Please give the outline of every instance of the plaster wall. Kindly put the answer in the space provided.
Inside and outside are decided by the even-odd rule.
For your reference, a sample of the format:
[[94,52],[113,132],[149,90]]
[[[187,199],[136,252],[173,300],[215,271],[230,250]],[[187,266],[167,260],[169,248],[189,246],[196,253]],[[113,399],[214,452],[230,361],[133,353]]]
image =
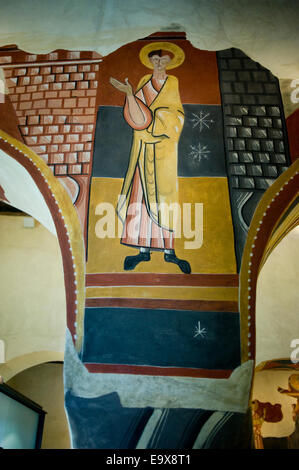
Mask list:
[[298,226],[285,237],[273,251],[262,268],[258,278],[257,287],[256,310],[256,332],[257,336],[256,351],[256,365],[263,361],[281,358],[289,358],[292,351],[290,344],[293,339],[299,338],[299,322],[298,315],[299,293],[298,289],[299,267],[299,228]]
[[[0,276],[1,280],[0,289],[0,337],[5,343],[6,365],[0,365],[0,370],[9,366],[11,360],[15,360],[21,356],[29,355],[37,352],[40,353],[40,363],[50,359],[49,355],[53,353],[52,360],[57,360],[57,353],[63,356],[65,340],[66,312],[63,270],[60,250],[57,238],[35,220],[35,228],[23,228],[23,216],[1,215],[0,220]],[[18,370],[22,370],[22,366],[18,364]],[[8,376],[14,375],[11,369]],[[45,355],[44,351],[50,353]]]
[[28,369],[18,374],[6,384],[10,386],[27,397],[39,404],[46,412],[42,442],[41,449],[70,449],[70,443],[68,426],[64,408],[63,373],[63,364],[51,363],[45,363]]

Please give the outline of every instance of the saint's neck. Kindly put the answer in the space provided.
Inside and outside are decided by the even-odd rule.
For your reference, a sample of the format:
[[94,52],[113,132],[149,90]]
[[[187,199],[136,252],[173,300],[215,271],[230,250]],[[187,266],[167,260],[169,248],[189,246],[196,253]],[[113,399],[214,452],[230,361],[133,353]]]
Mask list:
[[166,80],[167,76],[166,72],[164,71],[166,70],[162,71],[154,70],[153,73],[153,78],[156,80]]

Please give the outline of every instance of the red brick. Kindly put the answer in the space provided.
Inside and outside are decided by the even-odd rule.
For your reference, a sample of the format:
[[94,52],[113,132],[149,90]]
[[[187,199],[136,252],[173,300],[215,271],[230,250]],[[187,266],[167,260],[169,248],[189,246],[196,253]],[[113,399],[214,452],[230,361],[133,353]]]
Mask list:
[[56,74],[63,74],[64,72],[63,66],[53,66],[52,68],[52,72]]
[[66,175],[67,173],[67,166],[65,165],[56,165],[55,168],[55,175]]
[[57,98],[58,92],[56,91],[49,91],[45,92],[45,98]]
[[48,147],[48,151],[51,153],[52,152],[57,153],[58,151],[58,145],[51,145]]
[[40,91],[47,91],[49,88],[49,83],[44,83],[40,85],[39,84],[38,89]]
[[72,114],[75,115],[82,115],[83,113],[83,109],[81,108],[75,108],[72,110]]
[[16,76],[23,76],[27,75],[27,69],[25,68],[15,68],[13,72],[13,75]]
[[24,86],[22,87],[16,87],[16,93],[23,94],[21,93],[25,93],[25,87]]
[[6,77],[6,79],[11,77],[13,73],[13,70],[15,69],[4,69],[5,79]]
[[79,135],[77,134],[68,134],[66,137],[66,142],[68,143],[72,143],[79,142]]
[[70,152],[71,146],[70,144],[63,144],[58,146],[58,151],[61,152]]
[[90,84],[90,88],[97,88],[98,86],[98,82],[96,79],[95,81],[91,81]]
[[38,144],[50,144],[52,141],[52,136],[50,135],[43,135],[38,138]]
[[39,135],[43,134],[44,130],[44,127],[42,126],[34,126],[30,128],[30,134],[33,135]]
[[39,109],[39,114],[44,115],[49,115],[51,112],[51,110],[47,108],[43,108],[45,109]]
[[77,89],[88,89],[89,87],[89,82],[87,81],[80,81],[82,82],[78,82],[77,85]]
[[60,108],[62,105],[62,100],[60,99],[49,99],[48,102],[48,106],[51,108]]
[[83,142],[91,141],[92,139],[92,134],[83,134],[80,136],[80,140]]
[[91,106],[95,107],[96,103],[96,99],[97,98],[94,97],[90,98],[90,106]]
[[94,125],[92,124],[88,124],[90,125],[85,125],[84,128],[84,132],[87,133],[92,133],[94,130]]
[[71,114],[71,110],[70,109],[60,108],[58,109],[53,109],[52,111],[53,115],[69,115]]
[[63,125],[61,126],[60,127],[60,132],[63,133],[70,133],[71,126],[69,125]]
[[66,153],[65,156],[65,162],[69,164],[76,163],[77,163],[77,153]]
[[[16,114],[19,118],[20,117],[24,116],[24,113],[26,116],[26,112],[28,111],[22,111],[16,110]],[[16,109],[15,105],[14,108]],[[30,112],[29,110],[28,112]],[[14,103],[13,104],[14,106]]]
[[62,88],[65,90],[74,89],[76,88],[76,83],[74,82],[66,82],[62,84]]
[[82,151],[84,148],[84,144],[82,143],[77,143],[75,144],[71,144],[71,150],[76,152],[78,151]]
[[91,156],[91,152],[80,152],[78,155],[78,162],[82,163],[86,163],[90,162]]
[[72,60],[79,59],[80,59],[80,51],[68,51],[67,54],[67,58]]
[[86,96],[95,96],[97,95],[97,91],[96,89],[92,89],[90,90],[86,90]]
[[99,69],[99,64],[91,64],[91,70],[94,71],[98,71]]
[[68,169],[68,173],[71,174],[81,174],[82,168],[82,166],[77,164],[75,165],[69,165]]
[[25,137],[25,141],[28,146],[35,145],[37,142],[37,137],[33,136],[29,137]]
[[74,115],[68,117],[68,122],[71,123],[93,123],[95,120],[95,116],[93,115],[88,115],[82,116]]
[[37,90],[37,86],[35,85],[29,85],[31,86],[27,86],[26,91],[29,92],[36,92]]
[[89,174],[90,172],[90,165],[86,163],[82,165],[82,174]]
[[86,113],[84,114],[93,114],[94,116],[95,112],[95,109],[93,108],[85,108],[84,112]]
[[65,65],[64,70],[67,73],[76,73],[78,69],[77,66],[78,65]]
[[[42,77],[43,76],[35,76],[31,78],[31,84],[36,85],[41,84],[43,80]],[[47,76],[46,78],[50,77],[51,76]]]
[[25,127],[27,120],[27,118],[25,117],[20,117],[18,118],[19,124],[20,125],[24,125]]
[[38,113],[37,112],[36,110],[27,110],[23,111],[24,115],[27,116],[34,116]]
[[39,110],[46,107],[46,100],[38,100],[33,102],[33,108],[35,109],[39,109]]
[[51,83],[50,85],[50,89],[53,90],[61,90],[64,84],[60,82],[57,83],[56,81],[55,83]]
[[51,162],[53,162],[55,164],[60,163],[64,163],[64,154],[62,153],[54,153],[51,157]]
[[85,73],[84,76],[84,80],[95,80],[96,78],[96,74],[93,72],[89,72],[91,73]]
[[72,128],[72,132],[75,133],[82,133],[84,130],[84,126],[81,124],[76,124],[78,125],[73,125]]
[[28,67],[27,71],[27,75],[38,75],[39,73],[39,68],[37,67]]
[[44,93],[42,92],[37,92],[32,94],[32,99],[35,100],[40,100],[44,98]]
[[70,98],[71,94],[71,91],[69,90],[64,90],[57,92],[59,93],[59,97],[62,98]]
[[72,108],[76,107],[76,102],[77,102],[76,98],[72,98],[68,99],[65,99],[64,102],[64,106],[67,108]]
[[55,75],[51,74],[52,75],[45,75],[44,78],[44,82],[47,83],[53,83],[55,80]]
[[23,93],[25,94],[21,94],[20,97],[20,101],[26,101],[30,100],[31,96],[31,94],[29,93]]
[[28,109],[27,110],[32,108],[32,102],[23,102],[19,104],[19,109],[22,110]]
[[51,67],[47,66],[42,67],[40,68],[40,72],[42,75],[47,74],[47,75],[51,74]]
[[45,133],[54,134],[58,133],[59,131],[59,127],[55,125],[50,125],[45,127]]
[[26,76],[24,77],[20,77],[18,80],[18,85],[23,86],[29,85],[30,83],[30,77]]
[[30,116],[26,119],[28,119],[28,125],[35,125],[39,124],[39,121],[40,117],[38,116]]
[[59,115],[55,116],[54,117],[54,123],[57,124],[64,124],[67,118],[67,116]]
[[38,113],[37,112],[36,110],[25,110],[24,113],[24,115],[29,116],[34,116]]
[[20,129],[23,136],[26,135],[28,135],[28,127],[24,126],[25,127],[21,126]]
[[53,138],[53,143],[58,144],[62,144],[64,141],[64,136],[62,135],[54,135]]
[[84,107],[82,108],[88,107],[89,103],[89,98],[79,98],[78,101],[78,106],[80,107]]
[[78,67],[79,72],[89,72],[90,70],[90,65],[88,64],[80,64]]
[[86,142],[84,145],[84,150],[87,151],[92,150],[92,142]]
[[83,80],[83,73],[71,73],[70,76],[70,80],[73,81],[79,81]]
[[10,98],[11,101],[13,102],[17,102],[19,98],[19,96],[23,96],[22,95],[14,94],[9,94]]
[[46,147],[44,146],[34,146],[33,149],[36,153],[41,154],[46,152]]
[[81,90],[72,90],[71,92],[72,96],[77,97],[85,97],[87,93],[87,90],[83,90],[85,89]]
[[56,80],[60,82],[65,82],[69,81],[69,74],[59,74],[57,75],[56,76]]
[[48,166],[51,170],[54,174],[55,168],[53,165],[48,165]]

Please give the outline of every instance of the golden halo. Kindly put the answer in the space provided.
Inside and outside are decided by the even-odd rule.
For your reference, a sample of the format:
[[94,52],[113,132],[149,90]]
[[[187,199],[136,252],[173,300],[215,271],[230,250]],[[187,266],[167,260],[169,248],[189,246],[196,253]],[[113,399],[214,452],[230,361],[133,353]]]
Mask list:
[[141,50],[139,54],[140,59],[143,64],[148,68],[153,69],[153,65],[150,61],[148,55],[151,52],[155,50],[165,50],[171,52],[174,56],[170,63],[166,67],[167,70],[175,68],[179,66],[184,62],[185,58],[185,53],[180,47],[173,43],[167,42],[154,42],[144,46]]

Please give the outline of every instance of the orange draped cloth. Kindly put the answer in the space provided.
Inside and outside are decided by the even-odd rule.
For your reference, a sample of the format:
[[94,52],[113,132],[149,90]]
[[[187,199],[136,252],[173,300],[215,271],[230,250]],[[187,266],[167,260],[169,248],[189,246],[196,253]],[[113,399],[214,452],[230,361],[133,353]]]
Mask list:
[[[121,243],[132,246],[150,248],[158,250],[170,249],[174,249],[174,232],[170,231],[159,226],[150,216],[149,212],[146,207],[138,165],[136,165],[132,183],[132,189],[129,202],[122,236]],[[135,130],[144,130],[152,123],[152,113],[149,107],[158,95],[164,83],[156,80],[152,77],[136,94],[137,102],[145,117],[145,123],[141,126],[137,126],[131,118],[127,101],[124,108],[124,116],[129,125]]]

